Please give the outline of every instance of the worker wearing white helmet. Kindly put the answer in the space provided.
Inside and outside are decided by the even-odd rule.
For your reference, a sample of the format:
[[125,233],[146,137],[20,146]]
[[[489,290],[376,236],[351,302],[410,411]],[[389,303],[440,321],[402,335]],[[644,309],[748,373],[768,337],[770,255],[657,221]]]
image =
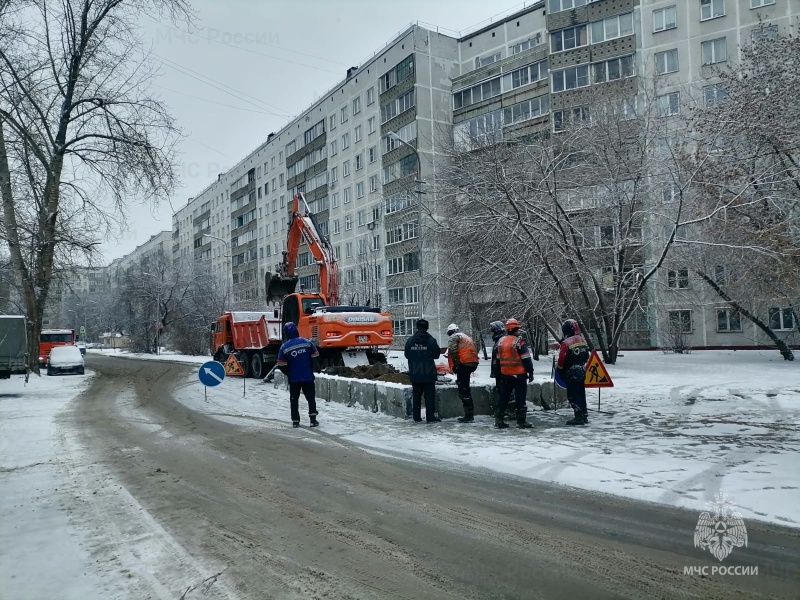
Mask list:
[[458,421],[464,423],[474,422],[474,406],[470,388],[470,376],[477,368],[479,361],[477,349],[472,339],[460,330],[458,324],[452,323],[447,327],[447,333],[450,338],[447,355],[450,367],[456,376],[458,391],[464,410],[464,416],[459,418]]

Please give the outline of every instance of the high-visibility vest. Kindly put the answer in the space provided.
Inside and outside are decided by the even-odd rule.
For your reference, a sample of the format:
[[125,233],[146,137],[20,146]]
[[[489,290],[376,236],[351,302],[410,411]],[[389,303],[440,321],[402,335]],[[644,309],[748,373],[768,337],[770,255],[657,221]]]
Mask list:
[[477,365],[479,362],[479,358],[477,350],[472,339],[464,333],[457,333],[457,349],[456,353],[460,364],[473,364]]
[[523,375],[527,373],[520,354],[518,344],[523,341],[515,335],[506,335],[499,341],[497,351],[497,360],[500,367],[500,371],[502,375]]

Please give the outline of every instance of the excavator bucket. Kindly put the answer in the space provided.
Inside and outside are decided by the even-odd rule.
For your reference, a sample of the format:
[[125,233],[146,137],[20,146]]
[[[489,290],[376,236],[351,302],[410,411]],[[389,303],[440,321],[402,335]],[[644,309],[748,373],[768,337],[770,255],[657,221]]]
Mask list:
[[280,301],[287,295],[294,293],[296,287],[299,279],[297,276],[282,276],[279,274],[272,274],[267,272],[265,276],[266,282],[266,296],[267,302]]

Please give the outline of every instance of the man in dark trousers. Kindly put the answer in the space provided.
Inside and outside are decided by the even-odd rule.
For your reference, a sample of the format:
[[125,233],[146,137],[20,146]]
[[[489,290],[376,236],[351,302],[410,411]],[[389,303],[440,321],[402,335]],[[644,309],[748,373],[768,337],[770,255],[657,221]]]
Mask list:
[[457,324],[453,323],[448,326],[447,333],[450,337],[447,354],[449,365],[456,377],[458,392],[464,411],[464,416],[458,418],[458,422],[465,423],[470,423],[474,421],[474,405],[470,388],[470,376],[477,368],[479,361],[477,349],[472,339],[460,330]]
[[300,423],[299,406],[299,398],[301,390],[308,403],[310,426],[314,427],[318,426],[315,396],[315,380],[313,364],[313,359],[319,355],[318,349],[310,340],[300,337],[295,323],[289,322],[284,325],[284,336],[286,340],[279,349],[276,366],[288,377],[289,384],[291,417],[294,428],[298,428]]
[[515,395],[517,427],[522,429],[532,427],[526,420],[527,412],[526,400],[527,392],[527,382],[533,381],[534,371],[530,350],[524,340],[519,335],[520,326],[517,320],[512,318],[507,320],[505,324],[507,335],[501,338],[497,344],[496,358],[500,371],[501,383],[498,409],[495,418],[495,427],[499,429],[509,428],[504,419],[505,410],[512,393]]
[[567,398],[574,411],[574,418],[567,421],[566,425],[583,425],[588,424],[588,412],[586,400],[585,385],[586,370],[585,366],[590,356],[589,348],[585,338],[581,335],[577,321],[573,319],[568,319],[561,325],[564,338],[560,345],[559,355],[556,366],[566,384]]
[[413,400],[413,418],[415,422],[421,422],[421,400],[424,393],[426,410],[426,423],[435,423],[441,420],[435,416],[435,385],[437,374],[435,360],[440,357],[441,353],[438,341],[428,333],[429,325],[428,321],[424,319],[419,319],[416,324],[416,333],[406,342],[404,354],[408,362],[410,380],[412,384]]
[[495,381],[495,401],[498,398],[502,382],[501,377],[499,364],[497,361],[497,352],[498,344],[501,338],[506,335],[505,328],[502,321],[494,321],[489,324],[490,331],[492,336],[493,346],[491,354],[490,371],[490,375]]

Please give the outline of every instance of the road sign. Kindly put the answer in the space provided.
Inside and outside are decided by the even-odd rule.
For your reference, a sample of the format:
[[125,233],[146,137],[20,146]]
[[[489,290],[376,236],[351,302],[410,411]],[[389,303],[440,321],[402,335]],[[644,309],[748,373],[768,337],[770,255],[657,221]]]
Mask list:
[[241,365],[237,359],[235,355],[231,354],[224,364],[224,369],[226,374],[232,376],[244,376],[244,371]]
[[599,357],[596,351],[593,351],[586,366],[585,387],[594,387],[598,388],[605,387],[613,387],[614,383],[611,379],[605,366]]
[[201,365],[198,374],[199,380],[204,385],[210,387],[216,386],[222,383],[225,377],[225,368],[221,363],[214,361],[209,361]]
[[559,369],[555,368],[555,358],[554,361],[554,366],[552,370],[552,373],[555,384],[562,388],[562,389],[566,389],[567,385],[563,378]]
[[80,329],[79,333],[82,335],[84,335],[86,332],[86,330],[84,326],[81,326]]

